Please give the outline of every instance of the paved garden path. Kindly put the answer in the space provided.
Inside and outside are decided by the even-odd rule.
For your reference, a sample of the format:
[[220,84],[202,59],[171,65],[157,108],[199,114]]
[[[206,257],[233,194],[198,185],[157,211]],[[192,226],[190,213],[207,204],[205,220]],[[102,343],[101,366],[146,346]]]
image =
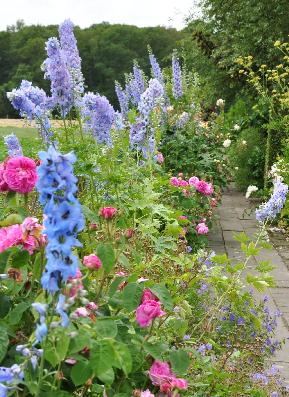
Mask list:
[[[289,336],[289,242],[280,233],[270,233],[271,242],[273,245],[273,250],[264,250],[258,258],[252,258],[249,263],[249,272],[253,274],[257,263],[257,259],[268,260],[276,267],[272,272],[276,284],[275,287],[261,294],[255,293],[262,298],[265,294],[269,296],[269,304],[270,308],[273,313],[278,309],[282,312],[282,317],[279,321],[276,337],[279,339],[287,338],[283,349],[277,352],[274,358],[274,363],[282,370],[282,374],[289,383],[289,340],[287,339]],[[253,237],[258,231],[258,225],[256,221],[254,212],[248,200],[246,200],[243,193],[238,192],[230,186],[223,195],[222,204],[218,210],[218,218],[209,237],[209,243],[211,248],[219,254],[223,253],[227,253],[232,260],[238,261],[244,256],[240,249],[240,244],[233,239],[234,232],[239,232],[244,231],[249,237]]]

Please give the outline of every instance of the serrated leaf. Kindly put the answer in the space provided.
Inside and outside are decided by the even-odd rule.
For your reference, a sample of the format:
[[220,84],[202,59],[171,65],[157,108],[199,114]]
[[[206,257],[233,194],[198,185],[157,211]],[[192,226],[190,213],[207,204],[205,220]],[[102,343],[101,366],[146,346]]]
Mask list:
[[99,244],[97,247],[97,254],[100,259],[101,259],[105,273],[109,273],[112,269],[114,267],[115,261],[115,255],[114,250],[112,244],[108,243],[103,243],[105,244]]
[[168,349],[169,348],[167,344],[159,343],[154,343],[145,342],[144,345],[144,349],[146,353],[151,355],[154,359],[161,360],[162,360],[163,357],[162,356]]
[[140,304],[143,288],[144,288],[142,284],[135,282],[137,283],[130,283],[124,288],[122,296],[123,302],[123,306],[124,306],[126,310],[130,312],[135,310],[138,306]]
[[244,233],[246,232],[240,232],[242,233],[237,233],[233,234],[233,236],[234,240],[235,240],[241,243],[246,243],[251,239]]
[[24,312],[31,306],[30,302],[22,302],[18,304],[8,313],[8,314],[6,317],[6,321],[11,325],[15,325],[19,323],[21,319]]
[[128,348],[125,344],[118,341],[114,344],[114,361],[113,366],[117,368],[122,369],[125,374],[126,375],[127,375],[131,372],[132,368],[132,360],[130,352]]
[[9,344],[9,340],[7,332],[4,328],[1,327],[0,330],[0,361],[1,363],[5,356],[6,355]]

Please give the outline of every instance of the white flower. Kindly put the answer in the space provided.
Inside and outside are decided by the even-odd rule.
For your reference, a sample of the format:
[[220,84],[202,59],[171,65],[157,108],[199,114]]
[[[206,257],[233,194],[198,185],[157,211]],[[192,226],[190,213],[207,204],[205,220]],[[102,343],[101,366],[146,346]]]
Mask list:
[[216,102],[216,106],[220,107],[224,107],[225,103],[225,100],[224,100],[220,98],[220,100],[219,98]]
[[223,146],[226,148],[228,148],[231,144],[231,140],[229,139],[227,139],[223,142]]
[[233,129],[236,131],[238,131],[242,128],[237,124],[236,123],[233,127]]
[[247,145],[247,141],[246,140],[242,140],[242,145],[245,145],[243,146]]
[[168,106],[166,110],[169,112],[172,112],[174,109],[174,107],[172,106]]
[[247,200],[251,195],[254,192],[258,191],[258,187],[253,185],[249,185],[247,189],[246,195],[245,196]]
[[235,170],[239,170],[239,167],[237,166],[236,165]]

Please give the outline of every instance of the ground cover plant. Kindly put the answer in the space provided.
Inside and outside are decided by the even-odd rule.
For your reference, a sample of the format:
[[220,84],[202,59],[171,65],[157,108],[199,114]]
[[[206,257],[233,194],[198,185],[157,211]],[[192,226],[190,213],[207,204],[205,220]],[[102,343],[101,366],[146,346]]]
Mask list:
[[[253,242],[243,233],[235,236],[244,253],[244,261],[235,263],[226,256],[206,250],[206,238],[228,173],[226,155],[230,143],[224,125],[224,102],[219,98],[216,113],[208,122],[203,120],[197,78],[183,69],[176,53],[172,54],[172,68],[162,71],[151,49],[149,55],[153,77],[146,77],[136,62],[126,78],[125,88],[116,82],[115,88],[121,112],[115,110],[103,95],[85,92],[80,60],[71,20],[59,26],[59,38],[51,37],[46,44],[47,57],[43,64],[44,75],[51,85],[50,95],[26,80],[7,95],[13,107],[25,118],[37,124],[41,145],[22,146],[14,133],[4,137],[6,152],[0,165],[1,212],[0,227],[0,396],[142,396],[279,396],[283,390],[282,376],[274,366],[268,368],[265,363],[283,343],[273,336],[280,313],[271,313],[266,295],[262,302],[254,300],[253,289],[261,290],[273,284],[270,263],[260,261],[255,274],[249,274],[247,267],[250,258],[269,246],[263,234],[266,222],[277,215],[284,204],[288,187],[277,180],[272,198],[258,210],[257,217],[264,224]],[[57,128],[50,120],[56,116],[63,124]],[[189,145],[186,157],[185,142]]]

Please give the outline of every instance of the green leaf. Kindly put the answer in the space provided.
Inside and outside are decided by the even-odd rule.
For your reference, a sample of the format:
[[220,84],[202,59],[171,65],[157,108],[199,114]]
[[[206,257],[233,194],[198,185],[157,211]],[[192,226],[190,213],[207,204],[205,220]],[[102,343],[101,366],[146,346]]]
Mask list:
[[9,340],[8,335],[5,329],[1,327],[0,330],[0,362],[4,359],[5,355],[6,355],[9,344]]
[[173,308],[173,303],[172,299],[168,290],[164,284],[157,284],[152,287],[151,286],[151,291],[156,295],[167,310],[172,310]]
[[8,296],[4,295],[0,295],[0,318],[4,318],[8,313],[11,307],[11,300]]
[[96,332],[99,337],[108,338],[114,338],[117,334],[118,331],[117,328],[116,322],[108,318],[106,319],[98,318],[96,324],[95,323],[95,328]]
[[113,281],[110,286],[110,288],[108,293],[109,297],[112,297],[116,292],[119,286],[125,279],[124,277],[116,277]]
[[154,343],[145,342],[144,345],[144,349],[146,353],[151,355],[154,359],[161,360],[162,360],[163,356],[163,352],[164,354],[168,349],[169,348],[167,344],[158,343],[152,344]]
[[85,348],[86,347],[90,348],[91,346],[91,339],[90,335],[83,330],[80,329],[78,332],[78,335],[70,340],[69,353],[69,354],[73,354],[79,352]]
[[171,351],[169,358],[170,356],[170,361],[171,363],[173,372],[180,376],[185,374],[190,364],[190,359],[186,351],[181,350]]
[[108,243],[104,243],[97,246],[97,254],[100,259],[101,259],[105,273],[109,273],[112,269],[115,263],[115,255],[114,250],[112,244]]
[[28,252],[29,251],[21,250],[19,248],[18,252],[14,253],[11,257],[11,259],[10,266],[14,268],[20,268],[28,264],[30,256]]
[[97,376],[104,384],[111,385],[113,382],[115,377],[113,368],[109,368],[104,372],[99,373]]
[[122,296],[123,300],[123,305],[126,310],[130,312],[135,310],[140,303],[143,289],[144,288],[142,284],[138,283],[130,283],[124,288]]
[[29,302],[22,302],[17,305],[10,311],[6,317],[7,322],[11,325],[17,325],[20,321],[24,312],[31,306],[31,303]]
[[59,329],[56,340],[53,344],[53,341],[51,340],[48,341],[47,346],[44,352],[45,359],[54,367],[55,367],[64,360],[67,354],[69,346],[70,340],[70,339],[66,334],[64,329]]
[[122,369],[125,374],[126,375],[127,375],[131,372],[132,368],[132,358],[130,352],[128,348],[125,344],[118,341],[114,344],[114,361],[113,366],[117,368]]
[[102,375],[105,377],[111,375],[112,365],[114,361],[114,351],[113,346],[111,340],[103,340],[94,343],[91,350],[90,360],[91,366],[97,377],[103,381]]
[[77,386],[85,384],[87,380],[91,377],[93,373],[88,361],[81,361],[74,365],[71,371],[71,378],[75,386]]
[[245,243],[244,244],[250,240],[250,238],[243,232],[234,234],[233,235],[234,240],[235,240],[241,243]]

